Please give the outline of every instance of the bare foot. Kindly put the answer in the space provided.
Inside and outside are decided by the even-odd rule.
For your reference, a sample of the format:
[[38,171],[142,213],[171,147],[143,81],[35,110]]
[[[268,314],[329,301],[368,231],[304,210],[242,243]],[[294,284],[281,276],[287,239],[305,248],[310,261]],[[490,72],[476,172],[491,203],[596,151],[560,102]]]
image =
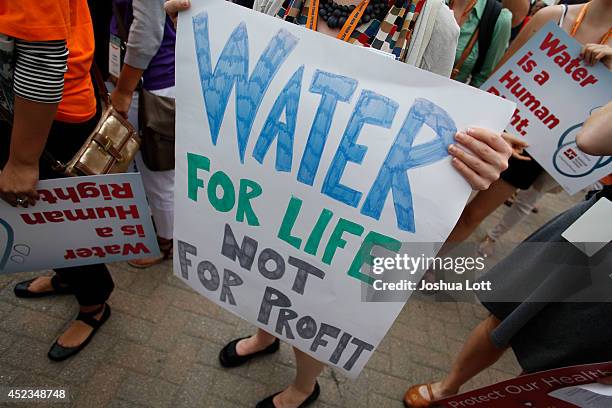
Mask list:
[[[64,347],[76,347],[83,343],[92,332],[94,328],[79,320],[74,320],[65,332],[58,338],[57,342]],[[90,312],[96,310],[99,306],[80,307],[80,312]],[[93,318],[99,321],[104,311],[104,307]]]
[[[449,390],[444,388],[441,382],[431,383],[432,393],[433,391],[434,401],[435,401],[451,396],[456,395],[459,390]],[[425,400],[430,400],[429,393],[425,385],[419,388],[419,392]]]
[[34,293],[39,293],[44,292],[53,291],[54,289],[51,283],[52,276],[39,276],[33,281],[28,285],[28,290]]
[[273,398],[273,402],[276,408],[297,408],[311,395],[314,390],[314,384],[311,389],[307,391],[303,391],[298,389],[292,384],[287,388]]
[[163,255],[159,257],[145,258],[137,259],[128,261],[128,264],[133,267],[143,269],[156,265],[164,261],[166,259]]
[[239,341],[236,345],[236,351],[239,356],[244,356],[252,354],[263,350],[272,344],[275,340],[274,336],[270,336],[270,342],[267,338],[263,338],[260,336],[254,335],[246,339]]

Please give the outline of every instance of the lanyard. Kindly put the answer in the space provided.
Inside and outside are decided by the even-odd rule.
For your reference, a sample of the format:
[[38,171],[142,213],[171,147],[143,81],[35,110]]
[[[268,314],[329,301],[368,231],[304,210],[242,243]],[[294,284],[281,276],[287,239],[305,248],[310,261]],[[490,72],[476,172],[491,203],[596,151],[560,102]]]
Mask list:
[[[462,26],[466,18],[475,6],[478,1],[479,0],[472,0],[470,4],[468,6],[463,12],[459,22],[459,26]],[[449,7],[452,11],[453,9],[454,1],[452,0],[449,3]]]
[[[362,0],[360,4],[354,9],[348,17],[345,23],[336,37],[343,41],[349,41],[351,35],[359,23],[360,20],[368,5],[370,0]],[[317,27],[319,6],[319,0],[309,0],[309,5],[306,26],[306,28],[316,31]]]
[[[578,30],[584,18],[589,7],[590,3],[586,3],[581,9],[579,14],[572,28],[570,35],[574,37]],[[600,44],[607,44],[609,39],[612,34],[612,27],[607,32],[607,33],[603,35],[600,41]]]

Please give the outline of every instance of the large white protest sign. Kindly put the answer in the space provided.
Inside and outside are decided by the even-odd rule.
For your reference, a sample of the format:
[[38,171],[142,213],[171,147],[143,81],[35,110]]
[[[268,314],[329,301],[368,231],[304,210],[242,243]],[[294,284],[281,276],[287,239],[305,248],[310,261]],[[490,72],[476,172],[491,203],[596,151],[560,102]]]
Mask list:
[[35,205],[27,208],[13,207],[0,199],[0,274],[100,263],[106,263],[159,255],[159,249],[140,175],[134,173],[42,180],[38,184],[40,199]]
[[612,156],[597,157],[586,154],[577,147],[575,138],[582,125],[592,112],[606,104],[612,99],[612,74],[601,62],[591,67],[579,58],[582,46],[551,21],[535,35],[505,64],[482,85],[481,89],[517,102],[517,107],[507,131],[524,136],[529,145],[528,152],[568,193],[573,194],[612,172]]
[[480,125],[500,132],[508,122],[515,105],[497,97],[392,60],[369,51],[221,0],[196,1],[190,11],[180,16],[177,49],[177,115],[175,213],[175,273],[197,291],[223,307],[319,359],[356,377],[403,307],[403,303],[370,303],[361,301],[361,287],[374,279],[361,271],[361,264],[375,244],[397,251],[402,242],[442,242],[446,238],[464,206],[471,190],[466,182],[452,167],[446,150],[457,129]]

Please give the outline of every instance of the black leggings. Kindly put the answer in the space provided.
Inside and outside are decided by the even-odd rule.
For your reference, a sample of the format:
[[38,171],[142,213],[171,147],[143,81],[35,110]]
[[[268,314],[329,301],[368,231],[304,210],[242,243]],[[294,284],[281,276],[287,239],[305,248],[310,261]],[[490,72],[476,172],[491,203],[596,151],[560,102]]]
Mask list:
[[[109,297],[114,288],[113,280],[105,264],[95,264],[75,267],[61,268],[54,269],[59,283],[68,286],[76,296],[78,303],[82,306],[91,306],[104,303]],[[65,162],[72,158],[95,127],[99,118],[99,113],[90,120],[80,123],[70,123],[55,121],[52,125],[46,145],[46,150],[58,160]],[[0,121],[0,167],[4,167],[8,157],[10,146],[10,128],[6,123]],[[64,178],[63,174],[54,171],[48,161],[41,159],[39,176],[41,180],[45,179]]]

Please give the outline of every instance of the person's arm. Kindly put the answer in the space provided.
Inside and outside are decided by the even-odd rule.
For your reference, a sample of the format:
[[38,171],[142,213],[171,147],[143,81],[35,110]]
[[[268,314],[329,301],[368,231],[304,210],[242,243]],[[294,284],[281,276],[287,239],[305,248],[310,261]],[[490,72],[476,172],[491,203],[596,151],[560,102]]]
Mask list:
[[527,16],[529,12],[530,6],[530,0],[502,0],[503,7],[507,9],[511,12],[512,16],[512,21],[511,23],[512,29],[522,23]]
[[512,15],[510,10],[503,8],[496,22],[493,33],[490,46],[486,53],[485,59],[479,72],[473,73],[470,84],[475,87],[480,87],[488,78],[501,59],[508,48],[511,32],[511,25]]
[[533,35],[541,29],[544,25],[550,21],[558,21],[562,12],[562,6],[549,6],[537,12],[529,21],[510,45],[505,53],[498,63],[493,72],[501,67],[506,62],[521,48],[529,41]]
[[144,72],[159,49],[163,40],[166,15],[163,6],[164,0],[155,0],[154,4],[148,1],[140,0],[133,0],[132,5],[134,19],[130,27],[130,31],[126,48],[126,53],[123,66],[115,88],[110,96],[114,108],[121,114],[127,117],[133,95]]
[[585,122],[576,137],[576,141],[579,148],[586,153],[597,156],[612,155],[612,102],[609,102],[608,104],[594,112]]
[[592,66],[601,61],[608,69],[612,71],[612,47],[606,44],[591,44],[593,43],[584,45],[581,51],[581,56],[587,64]]
[[608,376],[608,377],[599,378],[598,381],[601,384],[608,385],[612,386],[612,376]]
[[442,4],[436,16],[431,37],[423,53],[419,68],[447,77],[450,77],[454,63],[457,46],[460,30],[452,12],[445,4]]
[[8,161],[0,173],[0,197],[12,205],[33,205],[38,197],[36,187],[39,176],[39,161],[44,149],[50,129],[63,93],[64,77],[67,67],[68,52],[65,41],[31,42],[15,40],[15,51],[14,86],[15,99],[10,151]]

